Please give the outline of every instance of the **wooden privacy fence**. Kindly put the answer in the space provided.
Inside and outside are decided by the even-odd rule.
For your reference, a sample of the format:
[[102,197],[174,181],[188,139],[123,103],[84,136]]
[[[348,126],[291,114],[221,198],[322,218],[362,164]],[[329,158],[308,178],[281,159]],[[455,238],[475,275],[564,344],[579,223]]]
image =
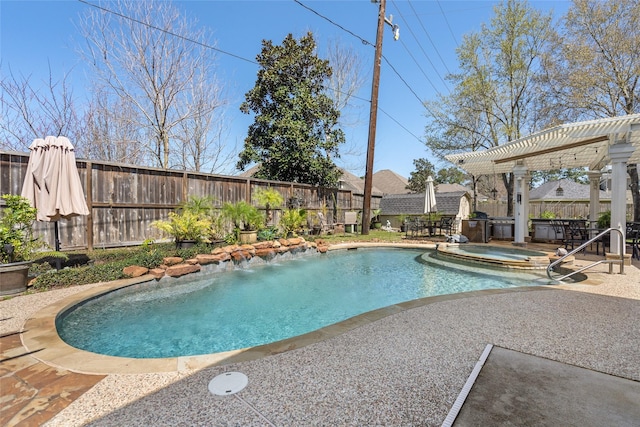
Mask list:
[[[589,215],[589,210],[590,202],[584,200],[562,201],[538,201],[530,202],[529,209],[530,218],[541,218],[541,214],[546,211],[554,213],[556,218],[563,218],[567,219],[580,218],[587,218]],[[490,201],[478,202],[478,211],[485,212],[491,217],[507,217],[507,206],[506,202]],[[611,204],[609,200],[603,201],[601,200],[597,211],[600,213],[611,209]],[[628,219],[633,219],[633,204],[627,204],[626,211],[626,215]]]
[[[326,208],[330,222],[343,222],[345,211],[356,211],[362,208],[362,195],[354,195],[351,191],[302,184],[144,167],[106,162],[77,159],[76,163],[90,212],[89,216],[77,217],[59,222],[61,249],[84,248],[90,249],[136,245],[148,239],[162,238],[161,232],[149,226],[155,220],[168,218],[168,213],[193,196],[211,196],[217,209],[227,202],[235,203],[242,200],[254,203],[251,198],[257,188],[270,188],[278,190],[286,202],[294,202],[306,210],[311,220],[319,210]],[[30,156],[26,153],[0,152],[0,193],[20,194]],[[53,224],[38,221],[35,231],[53,247]],[[274,220],[279,219],[280,211],[274,213]]]

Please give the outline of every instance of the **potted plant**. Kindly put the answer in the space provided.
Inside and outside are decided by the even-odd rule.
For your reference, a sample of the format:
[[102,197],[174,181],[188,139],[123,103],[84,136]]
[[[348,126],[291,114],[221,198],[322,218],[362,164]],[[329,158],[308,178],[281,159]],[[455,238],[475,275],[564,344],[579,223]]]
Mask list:
[[258,203],[260,205],[265,207],[265,225],[267,225],[271,222],[273,218],[272,214],[272,210],[281,207],[284,201],[283,196],[277,190],[270,188],[264,189],[258,189],[254,192],[253,197]]
[[612,211],[608,210],[607,211],[600,213],[597,220],[597,228],[601,230],[604,230],[610,228],[611,218],[611,212]]
[[[40,238],[34,237],[33,230],[33,223],[36,219],[37,210],[31,206],[29,200],[18,195],[6,194],[2,196],[5,206],[0,215],[0,295],[8,295],[26,291],[29,269],[36,253],[47,246]],[[46,255],[52,255],[64,258],[64,255],[53,252],[47,252]]]
[[280,220],[280,226],[283,231],[284,237],[291,237],[295,235],[295,233],[301,229],[306,220],[306,211],[303,209],[291,208],[284,211],[282,216]]
[[264,218],[256,207],[244,201],[240,201],[235,203],[228,202],[223,205],[222,210],[222,215],[232,222],[237,241],[244,243],[253,243],[257,241],[257,233],[258,229],[264,222]]
[[208,235],[211,227],[211,223],[208,217],[212,209],[212,202],[210,198],[192,196],[175,212],[169,212],[167,220],[158,220],[151,223],[151,226],[167,233],[172,236],[178,249],[191,247],[200,242]]
[[189,210],[184,209],[178,212],[169,212],[167,220],[158,220],[151,223],[151,226],[156,228],[169,234],[173,237],[178,249],[190,247],[202,241],[204,236],[208,234],[211,224],[209,220],[202,216]]
[[400,228],[401,232],[406,232],[407,228],[407,216],[408,215],[402,214],[398,216],[398,219],[400,223]]

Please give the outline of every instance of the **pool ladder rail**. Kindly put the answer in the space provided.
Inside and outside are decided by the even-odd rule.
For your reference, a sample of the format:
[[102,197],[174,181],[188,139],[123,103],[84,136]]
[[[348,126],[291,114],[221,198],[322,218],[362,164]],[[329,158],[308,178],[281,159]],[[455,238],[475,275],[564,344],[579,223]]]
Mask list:
[[[600,264],[609,263],[609,274],[613,274],[613,264],[620,264],[620,274],[624,274],[624,263],[625,235],[619,228],[608,228],[570,252],[564,255],[557,260],[549,264],[547,268],[547,275],[550,280],[561,281],[573,275],[581,272]],[[562,263],[564,259],[575,254],[576,253],[585,249],[587,245],[589,245],[611,232],[612,231],[616,232],[620,235],[619,244],[619,249],[620,259],[606,259],[597,261],[570,273],[555,279],[551,274],[554,268],[554,267]]]

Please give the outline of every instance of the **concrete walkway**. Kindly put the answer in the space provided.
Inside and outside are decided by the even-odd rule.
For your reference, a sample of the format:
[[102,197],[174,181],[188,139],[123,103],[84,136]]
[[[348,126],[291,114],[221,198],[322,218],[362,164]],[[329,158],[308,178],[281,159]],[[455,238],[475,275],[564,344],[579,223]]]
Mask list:
[[[38,361],[38,352],[29,354],[13,332],[19,330],[28,318],[54,302],[97,285],[92,285],[18,297],[0,302],[0,333],[9,334],[0,339],[0,390],[0,423],[4,425],[40,425],[47,420],[49,426],[114,425],[140,426],[159,425],[359,425],[441,425],[487,343],[514,352],[585,369],[588,373],[606,373],[631,384],[633,391],[640,380],[640,273],[637,262],[624,276],[604,274],[605,267],[590,274],[591,284],[523,290],[478,293],[430,299],[387,308],[383,316],[374,314],[330,337],[319,333],[317,340],[294,341],[257,355],[255,349],[227,360],[221,365],[174,372],[86,375]],[[217,374],[239,370],[249,377],[249,386],[235,396],[215,397],[208,392],[207,384]],[[571,401],[578,410],[588,408],[588,402],[560,394],[559,401]],[[535,420],[544,409],[518,414],[524,420]],[[601,397],[606,389],[600,388],[596,392]]]
[[632,427],[640,425],[640,382],[614,376],[494,346],[453,425],[458,426],[498,426],[522,424],[541,426],[605,426]]

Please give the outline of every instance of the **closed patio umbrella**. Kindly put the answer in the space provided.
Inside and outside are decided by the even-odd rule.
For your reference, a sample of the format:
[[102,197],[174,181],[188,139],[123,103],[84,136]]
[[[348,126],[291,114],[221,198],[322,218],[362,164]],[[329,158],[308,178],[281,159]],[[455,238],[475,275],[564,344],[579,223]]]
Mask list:
[[58,222],[61,219],[69,219],[76,216],[89,214],[88,208],[77,169],[74,148],[68,138],[48,136],[45,140],[37,139],[30,146],[31,151],[25,179],[22,190],[22,196],[27,198],[38,211],[37,216],[38,221],[54,222],[55,242],[56,251],[60,250]]
[[437,212],[435,193],[434,187],[433,180],[432,176],[428,176],[426,182],[425,196],[424,213],[428,214],[429,225],[428,223],[429,230],[431,233],[431,220],[430,216],[432,212]]

